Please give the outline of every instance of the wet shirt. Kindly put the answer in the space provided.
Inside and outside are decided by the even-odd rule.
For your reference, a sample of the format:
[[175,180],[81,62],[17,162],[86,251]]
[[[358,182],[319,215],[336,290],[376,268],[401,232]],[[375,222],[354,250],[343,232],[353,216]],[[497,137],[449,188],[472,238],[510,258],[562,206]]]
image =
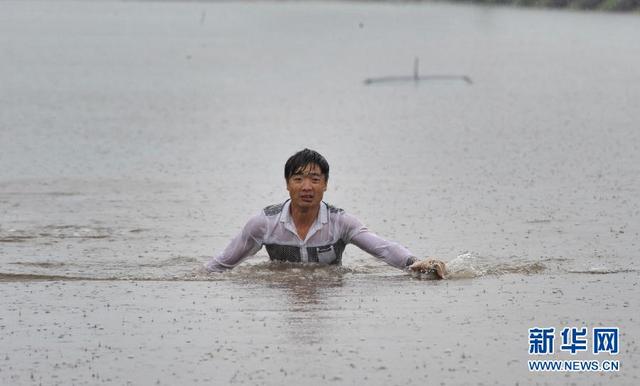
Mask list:
[[347,244],[351,243],[372,255],[395,267],[404,268],[416,260],[410,251],[397,243],[382,238],[369,230],[356,218],[343,210],[322,202],[317,219],[308,232],[304,241],[298,236],[295,225],[290,215],[290,200],[266,207],[258,214],[250,218],[240,233],[234,237],[221,254],[211,259],[205,266],[209,272],[218,272],[233,268],[248,257],[254,255],[264,246],[271,260],[328,264],[341,264],[342,254]]

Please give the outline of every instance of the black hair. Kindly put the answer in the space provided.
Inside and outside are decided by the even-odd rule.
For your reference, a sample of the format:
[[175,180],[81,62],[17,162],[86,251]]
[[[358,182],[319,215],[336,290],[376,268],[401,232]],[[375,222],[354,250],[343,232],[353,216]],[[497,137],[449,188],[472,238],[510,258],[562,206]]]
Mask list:
[[293,175],[302,171],[309,165],[314,164],[318,166],[325,177],[325,181],[328,181],[329,175],[329,165],[326,159],[316,151],[305,148],[291,156],[285,163],[284,174],[286,180],[288,181]]

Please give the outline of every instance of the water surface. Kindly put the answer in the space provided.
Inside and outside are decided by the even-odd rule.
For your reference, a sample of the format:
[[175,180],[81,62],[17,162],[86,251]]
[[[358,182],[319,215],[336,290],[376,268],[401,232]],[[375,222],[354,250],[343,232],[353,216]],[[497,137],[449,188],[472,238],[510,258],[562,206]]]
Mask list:
[[[214,2],[0,2],[0,166],[0,290],[2,294],[0,381],[13,384],[178,383],[209,382],[271,384],[309,380],[313,383],[421,384],[538,383],[637,384],[637,267],[640,222],[639,89],[640,69],[638,16],[439,4]],[[352,246],[347,248],[341,268],[272,265],[263,251],[230,274],[208,277],[194,270],[223,247],[253,213],[287,197],[281,170],[287,157],[306,146],[325,154],[332,168],[325,200],[356,215],[374,231],[406,246],[420,256],[438,256],[451,263],[451,280],[437,282],[399,272]],[[531,375],[526,369],[528,327],[619,325],[623,334],[622,372],[614,374]],[[414,59],[420,57],[420,73],[432,80],[365,84],[367,78],[412,76]],[[472,83],[437,77],[441,75],[468,76]]]

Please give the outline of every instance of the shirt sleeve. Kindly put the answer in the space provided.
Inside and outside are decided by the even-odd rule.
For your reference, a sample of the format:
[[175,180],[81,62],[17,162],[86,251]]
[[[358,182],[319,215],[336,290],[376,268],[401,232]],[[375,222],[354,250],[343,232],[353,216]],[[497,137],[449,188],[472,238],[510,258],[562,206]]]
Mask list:
[[342,217],[343,223],[343,233],[346,243],[352,243],[373,256],[381,259],[388,264],[398,268],[403,269],[416,260],[414,256],[408,249],[397,243],[383,238],[372,232],[367,228],[355,217],[345,213]]
[[261,249],[266,231],[266,218],[262,212],[249,219],[249,220],[238,235],[234,237],[222,252],[204,265],[208,272],[222,272],[231,269],[248,257],[253,255]]

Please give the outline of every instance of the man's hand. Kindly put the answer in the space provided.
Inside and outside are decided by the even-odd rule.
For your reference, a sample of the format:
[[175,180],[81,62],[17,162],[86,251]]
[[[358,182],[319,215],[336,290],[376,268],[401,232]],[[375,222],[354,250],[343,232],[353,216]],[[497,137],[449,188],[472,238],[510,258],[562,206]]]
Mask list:
[[427,259],[418,261],[409,266],[409,268],[411,271],[423,273],[430,273],[435,274],[436,278],[440,279],[444,279],[447,273],[445,263],[439,260],[435,259]]

